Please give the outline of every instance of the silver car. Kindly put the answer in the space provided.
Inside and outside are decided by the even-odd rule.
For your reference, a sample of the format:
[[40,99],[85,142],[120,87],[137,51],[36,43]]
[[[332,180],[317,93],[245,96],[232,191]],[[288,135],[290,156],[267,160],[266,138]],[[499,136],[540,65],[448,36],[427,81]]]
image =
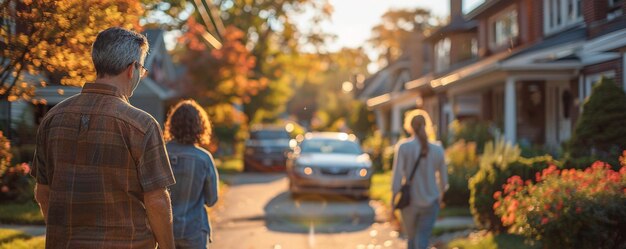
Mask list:
[[286,170],[290,181],[290,190],[294,195],[306,193],[350,195],[361,198],[368,198],[372,172],[372,163],[368,154],[363,152],[355,136],[344,133],[307,133],[291,155],[288,161]]

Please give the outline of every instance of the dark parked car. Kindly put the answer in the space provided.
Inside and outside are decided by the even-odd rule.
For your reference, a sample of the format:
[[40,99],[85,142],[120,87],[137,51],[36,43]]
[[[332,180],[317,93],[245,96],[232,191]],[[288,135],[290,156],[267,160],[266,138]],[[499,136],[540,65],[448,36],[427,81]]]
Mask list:
[[255,171],[261,172],[284,171],[288,154],[291,152],[290,143],[291,138],[288,132],[282,127],[262,127],[260,128],[253,128],[250,132],[249,139],[245,142],[244,161],[244,171],[248,172]]
[[361,198],[365,198],[369,197],[369,190],[371,182],[372,170],[372,163],[368,154],[363,152],[355,136],[344,133],[328,133],[310,133],[306,134],[303,141],[296,147],[287,164],[287,171],[290,182],[289,186],[291,193],[295,195],[303,193],[328,194],[337,194],[348,195]]

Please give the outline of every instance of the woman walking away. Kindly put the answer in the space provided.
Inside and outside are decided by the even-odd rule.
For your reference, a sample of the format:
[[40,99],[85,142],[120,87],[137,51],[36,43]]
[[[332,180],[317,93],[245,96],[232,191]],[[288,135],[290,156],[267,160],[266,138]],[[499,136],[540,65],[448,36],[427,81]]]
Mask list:
[[404,128],[412,136],[396,144],[394,158],[392,188],[394,200],[404,183],[408,184],[410,200],[409,205],[401,209],[401,213],[404,229],[408,237],[408,249],[426,249],[439,211],[443,195],[448,187],[447,167],[444,158],[444,152],[442,147],[429,141],[434,141],[434,135],[430,118],[424,110],[414,110],[406,114],[404,122]]
[[218,176],[212,156],[209,152],[199,146],[209,144],[211,132],[211,125],[205,112],[194,100],[186,100],[180,102],[172,108],[168,115],[165,127],[164,137],[168,141],[166,145],[176,182],[170,189],[173,213],[175,245],[178,249],[192,249],[208,248],[208,244],[211,240],[211,231],[207,213],[204,206],[213,206],[218,198]]

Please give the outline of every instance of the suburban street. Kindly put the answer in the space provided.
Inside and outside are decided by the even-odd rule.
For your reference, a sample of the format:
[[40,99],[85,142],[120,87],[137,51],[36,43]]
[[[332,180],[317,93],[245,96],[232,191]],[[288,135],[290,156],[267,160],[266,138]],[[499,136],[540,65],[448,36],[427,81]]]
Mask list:
[[393,230],[378,202],[372,201],[360,201],[338,197],[303,196],[293,200],[287,189],[288,181],[284,174],[251,174],[243,173],[235,175],[226,175],[222,178],[230,184],[216,210],[212,214],[213,242],[210,247],[219,248],[262,249],[323,248],[406,248],[404,240]]

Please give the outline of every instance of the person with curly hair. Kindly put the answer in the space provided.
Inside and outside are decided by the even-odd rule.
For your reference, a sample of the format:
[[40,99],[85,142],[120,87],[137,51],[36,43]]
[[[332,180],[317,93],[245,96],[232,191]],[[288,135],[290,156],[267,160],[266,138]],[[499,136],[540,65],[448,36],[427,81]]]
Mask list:
[[200,146],[209,144],[211,133],[211,124],[206,113],[198,103],[192,100],[183,100],[175,105],[169,112],[165,125],[164,138],[168,141],[166,145],[176,182],[170,189],[173,213],[175,245],[177,249],[186,248],[208,248],[211,241],[211,228],[207,213],[204,206],[213,206],[218,200],[218,186],[219,178],[212,155]]

